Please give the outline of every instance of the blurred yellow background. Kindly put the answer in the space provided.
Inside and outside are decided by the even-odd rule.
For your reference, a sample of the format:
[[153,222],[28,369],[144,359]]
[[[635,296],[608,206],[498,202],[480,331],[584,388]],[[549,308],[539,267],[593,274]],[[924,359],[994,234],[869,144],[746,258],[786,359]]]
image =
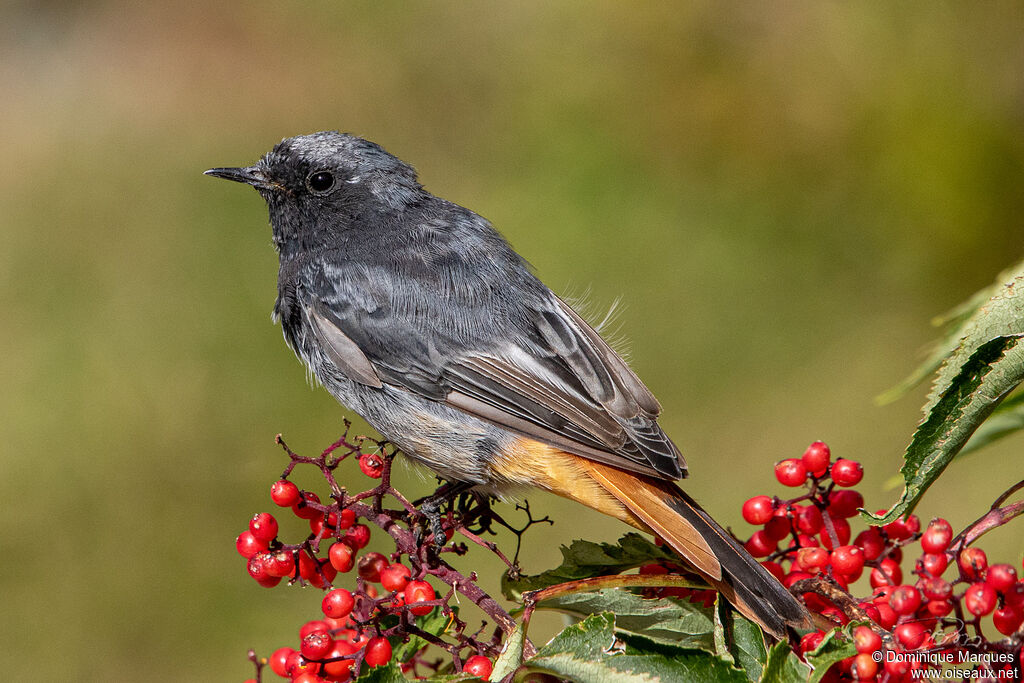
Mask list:
[[[0,340],[0,415],[3,427],[0,533],[0,631],[6,680],[241,680],[251,675],[244,651],[296,644],[298,624],[317,613],[317,592],[255,586],[232,544],[252,513],[273,508],[267,490],[286,462],[272,441],[277,431],[309,455],[334,441],[345,413],[322,391],[308,389],[304,372],[269,321],[277,272],[264,205],[255,192],[201,176],[211,166],[250,164],[283,137],[334,128],[368,137],[417,167],[427,188],[489,217],[557,292],[583,292],[597,313],[621,295],[620,334],[629,340],[635,367],[665,405],[663,424],[687,455],[693,475],[688,487],[723,522],[744,530],[738,506],[756,493],[781,493],[770,466],[819,438],[868,468],[862,490],[871,508],[890,505],[897,492],[884,490],[918,419],[924,390],[882,409],[872,399],[911,370],[934,333],[927,324],[1024,255],[1024,24],[1019,3],[901,5],[818,3],[498,3],[302,2],[190,3],[64,2],[6,2],[0,10],[0,133],[5,161],[0,166],[0,300],[5,319]],[[917,511],[925,518],[944,513],[959,529],[1022,473],[1018,438],[952,466]],[[534,573],[557,563],[557,546],[578,537],[615,539],[624,527],[549,497],[533,496],[534,509],[561,522],[527,535],[523,568]],[[994,561],[1020,561],[1020,524],[984,542]],[[498,566],[475,553],[462,563],[496,590]],[[410,497],[427,492],[431,481],[403,474]]]

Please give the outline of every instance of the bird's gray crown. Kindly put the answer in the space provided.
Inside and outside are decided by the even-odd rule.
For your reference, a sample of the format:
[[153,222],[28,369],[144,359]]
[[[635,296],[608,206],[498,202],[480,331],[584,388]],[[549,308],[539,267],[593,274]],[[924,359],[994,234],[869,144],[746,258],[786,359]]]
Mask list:
[[286,187],[301,186],[310,173],[325,170],[342,174],[338,181],[352,183],[365,182],[374,189],[382,189],[384,185],[392,183],[411,189],[420,187],[414,169],[375,143],[356,136],[335,131],[325,131],[302,136],[287,138],[278,143],[258,164],[269,175]]

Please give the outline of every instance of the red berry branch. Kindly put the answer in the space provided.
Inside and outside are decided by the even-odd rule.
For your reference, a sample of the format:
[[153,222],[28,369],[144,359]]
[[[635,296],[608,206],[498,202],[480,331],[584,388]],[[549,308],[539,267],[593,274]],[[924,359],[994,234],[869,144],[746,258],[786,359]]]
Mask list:
[[[296,646],[281,647],[265,660],[250,652],[258,682],[265,670],[300,683],[353,680],[362,670],[394,661],[406,675],[419,678],[441,672],[464,672],[486,679],[516,621],[478,585],[476,573],[462,574],[444,558],[466,554],[467,542],[451,542],[455,534],[494,553],[506,563],[514,580],[519,568],[485,537],[496,523],[519,536],[538,520],[529,515],[525,527],[516,530],[491,510],[488,500],[448,483],[419,507],[392,487],[390,477],[394,447],[365,437],[349,438],[347,422],[345,434],[316,457],[299,456],[277,437],[290,460],[280,479],[271,485],[271,501],[309,523],[309,535],[295,543],[283,543],[277,518],[267,512],[256,514],[235,544],[247,561],[249,573],[260,585],[309,584],[324,591],[320,615],[301,626]],[[974,545],[982,535],[1024,513],[1024,501],[1007,503],[1024,485],[1023,481],[1002,494],[984,515],[957,534],[945,519],[934,519],[923,529],[916,515],[852,533],[865,499],[854,487],[863,479],[863,466],[854,460],[833,458],[827,444],[816,442],[799,458],[784,459],[773,468],[779,484],[802,490],[791,497],[756,495],[742,504],[742,517],[757,528],[745,542],[745,548],[826,623],[831,622],[854,654],[833,664],[821,680],[902,683],[951,665],[968,666],[974,680],[1020,679],[1024,620],[1024,583],[1010,564],[989,564],[985,552]],[[615,588],[639,590],[647,599],[680,598],[709,607],[715,603],[715,591],[693,586],[685,567],[657,554],[631,565],[640,575],[594,576],[524,593],[523,630],[537,604],[569,594]],[[327,501],[288,480],[296,466],[317,467],[328,487]],[[356,458],[360,472],[376,484],[353,494],[336,477],[339,465]],[[817,665],[829,628],[805,634],[794,649]],[[473,633],[454,603],[457,593],[479,607],[487,618]],[[395,547],[389,554],[365,551],[373,526],[385,532]],[[335,586],[337,577],[355,572],[348,587]],[[866,596],[855,585],[867,572]],[[631,567],[625,564],[605,572],[615,574]],[[536,651],[526,639],[524,657]]]
[[[489,595],[478,586],[476,573],[462,574],[443,559],[446,554],[465,555],[468,545],[451,542],[454,532],[493,551],[514,571],[514,565],[491,543],[480,538],[496,523],[519,536],[530,526],[543,520],[528,519],[525,527],[516,530],[490,509],[489,501],[473,493],[440,500],[437,516],[430,518],[390,485],[390,469],[396,450],[388,443],[361,437],[350,438],[348,421],[343,436],[316,457],[299,456],[277,437],[290,460],[280,479],[271,485],[271,501],[309,523],[309,535],[295,544],[281,541],[277,518],[266,512],[256,514],[236,541],[237,551],[247,559],[248,574],[263,587],[273,587],[284,581],[323,589],[322,615],[300,627],[298,647],[281,647],[265,661],[249,653],[257,667],[256,680],[260,680],[265,663],[276,674],[299,683],[351,680],[364,667],[376,667],[391,661],[397,646],[413,645],[399,664],[406,673],[435,672],[443,667],[487,677],[504,636],[516,627],[513,618]],[[379,484],[353,495],[334,477],[338,466],[348,458],[357,458],[360,471]],[[318,467],[329,488],[329,501],[323,502],[315,492],[302,490],[288,478],[299,465]],[[457,593],[472,602],[490,619],[472,633],[452,603]],[[390,555],[363,551],[370,539],[370,524],[388,533],[395,546]],[[354,589],[333,586],[337,576],[356,570]],[[431,648],[448,653],[449,663],[427,657]],[[439,596],[432,579],[445,586]]]
[[[860,531],[851,544],[851,522],[865,503],[861,494],[850,488],[862,481],[863,469],[859,462],[843,459],[832,461],[829,446],[817,441],[799,458],[787,459],[775,464],[776,479],[785,486],[806,489],[803,494],[787,499],[758,495],[744,502],[741,513],[748,523],[762,527],[751,535],[744,546],[814,611],[842,627],[852,622],[866,622],[851,631],[857,654],[841,661],[829,671],[825,680],[897,682],[911,680],[916,673],[952,665],[971,665],[973,679],[1021,680],[1021,645],[1024,638],[1024,583],[1010,564],[989,565],[984,551],[971,545],[984,533],[1003,524],[1024,512],[1024,501],[1005,505],[1006,500],[1024,486],[1022,481],[997,498],[990,511],[954,537],[952,526],[942,518],[932,520],[923,531],[916,515]],[[814,652],[826,637],[823,630],[805,635],[798,646],[801,653]],[[851,594],[851,586],[868,568],[871,594],[858,599]],[[983,617],[988,617],[1001,638],[989,639],[983,629]],[[919,548],[905,582],[903,561]],[[951,565],[957,573],[948,580],[942,577]]]

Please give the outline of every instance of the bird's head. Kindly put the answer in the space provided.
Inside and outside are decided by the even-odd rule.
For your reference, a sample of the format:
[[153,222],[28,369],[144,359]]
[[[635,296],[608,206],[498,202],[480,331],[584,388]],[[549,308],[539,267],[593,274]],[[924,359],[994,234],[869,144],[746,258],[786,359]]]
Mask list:
[[417,180],[415,170],[374,143],[355,136],[331,131],[284,139],[254,165],[247,167],[209,169],[205,174],[248,184],[257,189],[268,204],[275,244],[282,253],[309,248],[332,238],[344,238],[348,232],[381,220],[389,214],[400,212],[421,198],[423,191]]

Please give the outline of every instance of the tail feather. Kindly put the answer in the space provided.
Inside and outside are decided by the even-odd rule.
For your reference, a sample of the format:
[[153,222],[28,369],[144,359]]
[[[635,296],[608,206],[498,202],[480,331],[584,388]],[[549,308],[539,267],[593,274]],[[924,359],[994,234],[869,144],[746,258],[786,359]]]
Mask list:
[[790,629],[799,630],[814,628],[810,614],[788,591],[727,532],[712,519],[696,502],[672,483],[625,472],[593,461],[586,461],[584,465],[591,477],[685,558],[697,571],[743,614],[777,637],[786,638]]

